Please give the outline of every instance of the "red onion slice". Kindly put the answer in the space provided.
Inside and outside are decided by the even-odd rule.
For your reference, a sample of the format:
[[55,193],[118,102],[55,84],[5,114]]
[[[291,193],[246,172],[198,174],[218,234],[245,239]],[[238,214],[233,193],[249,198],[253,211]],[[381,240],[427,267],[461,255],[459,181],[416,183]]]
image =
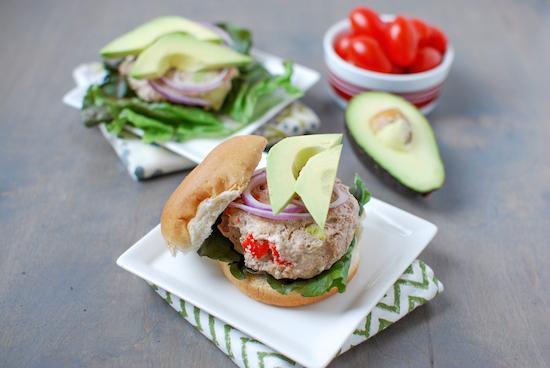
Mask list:
[[[273,214],[271,206],[258,200],[252,195],[252,191],[261,184],[267,185],[267,181],[265,169],[255,171],[248,186],[241,197],[244,203],[234,202],[229,207],[235,207],[257,216],[270,219],[287,221],[311,219],[312,217],[308,212],[303,202],[294,199],[280,214]],[[334,186],[333,192],[336,196],[335,200],[330,203],[329,208],[333,209],[345,203],[347,199],[346,193],[339,186]]]
[[[264,184],[267,182],[266,175],[265,171],[261,171],[253,176],[248,186],[242,195],[243,202],[248,206],[269,211],[273,211],[271,205],[262,202],[256,199],[251,193],[258,185]],[[292,203],[283,209],[282,213],[299,213],[297,212],[305,213],[307,212],[304,206]]]
[[177,72],[174,73],[172,79],[165,76],[160,79],[165,85],[169,87],[178,92],[185,93],[197,93],[209,91],[218,88],[223,82],[230,70],[226,68],[221,70],[214,78],[204,83],[195,83],[187,82],[177,77],[181,74]]
[[209,102],[203,99],[182,95],[181,92],[176,91],[167,86],[158,80],[149,80],[149,85],[157,92],[163,96],[170,101],[175,103],[188,105],[205,106],[209,105]]
[[218,27],[213,24],[204,22],[199,22],[200,24],[209,29],[218,35],[223,39],[225,44],[229,45],[233,45],[233,41],[230,35],[224,30],[219,27]]
[[253,178],[258,175],[266,172],[266,169],[264,168],[260,169],[257,169],[253,174],[251,178]]
[[303,220],[309,220],[313,217],[308,213],[281,213],[276,215],[272,213],[271,209],[268,210],[252,207],[245,204],[236,202],[231,202],[228,207],[237,208],[256,216],[274,220],[290,221]]
[[332,201],[329,207],[330,209],[335,208],[341,205],[346,202],[347,199],[345,194],[341,188],[337,186],[334,186],[333,190],[337,197],[336,198],[334,201]]

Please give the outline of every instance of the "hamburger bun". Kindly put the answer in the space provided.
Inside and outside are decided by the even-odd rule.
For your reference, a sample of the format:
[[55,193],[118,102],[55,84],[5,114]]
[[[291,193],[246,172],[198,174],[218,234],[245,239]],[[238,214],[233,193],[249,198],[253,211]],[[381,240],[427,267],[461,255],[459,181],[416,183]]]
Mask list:
[[[263,303],[283,307],[293,307],[302,306],[315,303],[325,299],[337,293],[338,289],[335,287],[324,294],[316,297],[305,297],[296,292],[292,292],[286,295],[280,293],[271,288],[264,275],[247,275],[246,279],[242,280],[237,279],[231,274],[229,264],[221,261],[217,261],[225,277],[242,292],[251,298]],[[352,258],[348,274],[348,284],[356,274],[360,263],[360,247],[357,241],[352,252]]]
[[260,160],[267,141],[264,137],[251,135],[234,137],[225,141],[212,150],[204,160],[187,175],[170,197],[166,203],[161,216],[161,232],[172,254],[178,250],[183,252],[196,251],[211,233],[211,229],[218,217],[232,201],[239,197],[246,188]]

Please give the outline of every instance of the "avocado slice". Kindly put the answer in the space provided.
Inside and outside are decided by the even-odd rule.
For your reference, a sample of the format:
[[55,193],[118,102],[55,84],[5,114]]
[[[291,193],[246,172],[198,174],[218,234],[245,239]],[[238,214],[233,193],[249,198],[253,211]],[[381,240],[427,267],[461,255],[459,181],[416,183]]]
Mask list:
[[376,169],[382,169],[383,173],[390,174],[383,177],[397,183],[406,190],[418,194],[427,194],[441,187],[445,179],[445,171],[433,130],[427,120],[416,107],[401,97],[382,92],[367,92],[355,96],[349,103],[345,113],[346,121],[346,129],[353,147],[358,156],[366,165]]
[[296,181],[295,190],[302,200],[311,215],[321,230],[324,228],[330,204],[339,161],[343,145],[339,144],[321,152],[310,158],[302,169]]
[[295,184],[301,170],[311,157],[327,149],[340,144],[342,140],[342,134],[319,134],[312,135],[289,137],[282,140],[273,146],[270,150],[267,156],[267,165],[266,169],[270,200],[273,213],[277,214],[285,208],[291,200],[295,194]]
[[100,52],[101,56],[105,58],[117,58],[129,55],[136,55],[153,43],[156,39],[165,34],[176,32],[182,32],[190,35],[199,40],[221,43],[223,41],[221,37],[210,29],[190,20],[176,16],[164,16],[152,20],[117,38],[105,46]]
[[138,79],[153,79],[161,77],[171,68],[176,68],[180,70],[194,72],[202,70],[217,69],[230,66],[240,66],[248,63],[252,60],[249,56],[239,53],[228,47],[198,40],[188,35],[180,33],[171,33],[160,37],[150,46],[140,53],[132,69],[132,77]]

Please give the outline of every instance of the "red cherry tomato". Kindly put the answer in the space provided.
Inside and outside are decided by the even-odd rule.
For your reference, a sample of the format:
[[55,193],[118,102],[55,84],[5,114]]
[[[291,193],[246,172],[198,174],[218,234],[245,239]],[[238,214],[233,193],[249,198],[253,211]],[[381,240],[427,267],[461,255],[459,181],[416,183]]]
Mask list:
[[380,19],[378,14],[374,11],[370,9],[362,7],[357,7],[352,10],[349,16],[352,28],[357,34],[365,35],[374,37],[375,39],[379,39],[383,31],[384,27],[384,23]]
[[416,57],[418,45],[418,34],[412,23],[406,18],[402,16],[397,16],[394,20],[388,23],[384,30],[383,44],[387,56],[393,64],[404,67],[410,65]]
[[410,22],[412,23],[414,27],[417,32],[419,40],[419,45],[423,45],[428,42],[427,41],[429,37],[431,34],[431,28],[428,24],[421,20],[417,18],[410,18]]
[[407,72],[406,68],[401,67],[393,65],[392,66],[391,74],[405,74]]
[[391,72],[392,66],[378,42],[370,36],[359,35],[352,38],[351,41],[349,56],[349,61],[353,64],[359,67],[370,70],[385,73]]
[[347,60],[349,55],[350,41],[353,36],[353,34],[350,30],[350,32],[345,32],[337,36],[337,37],[334,43],[334,48],[336,53],[342,58],[346,60]]
[[436,49],[432,47],[422,47],[418,52],[417,56],[412,64],[408,68],[409,73],[417,73],[429,70],[435,67],[441,63],[442,59],[442,54]]
[[429,36],[426,43],[427,46],[430,46],[438,50],[441,54],[445,54],[447,47],[447,43],[448,43],[447,39],[445,35],[439,28],[435,27],[431,26],[433,27],[430,27],[430,31]]

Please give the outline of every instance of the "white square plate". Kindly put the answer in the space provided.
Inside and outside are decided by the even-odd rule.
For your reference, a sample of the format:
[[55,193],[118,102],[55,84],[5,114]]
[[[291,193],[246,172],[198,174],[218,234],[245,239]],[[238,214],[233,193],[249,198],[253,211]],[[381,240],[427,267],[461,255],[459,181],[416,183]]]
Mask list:
[[361,247],[361,264],[357,274],[344,293],[333,296],[319,303],[308,306],[295,308],[281,308],[262,304],[245,296],[224,277],[214,261],[199,257],[196,253],[182,254],[172,257],[166,247],[158,225],[118,258],[117,265],[187,301],[307,367],[323,367],[328,365],[351,333],[431,240],[438,230],[435,225],[376,199],[372,199],[365,207],[366,214],[362,238],[357,245]]
[[[289,104],[299,98],[287,96],[257,119],[236,132],[229,137],[222,138],[194,139],[180,143],[172,141],[160,144],[168,149],[197,163],[201,162],[211,150],[225,140],[233,136],[250,134],[274,117]],[[292,82],[297,87],[301,89],[304,93],[316,83],[320,79],[320,74],[316,71],[299,64],[293,63],[293,69]],[[250,52],[255,60],[262,64],[273,75],[284,73],[283,59],[279,57],[254,49]],[[141,136],[143,134],[139,129],[133,128],[128,128],[134,133]],[[227,117],[223,117],[225,122],[231,124],[237,124]]]

